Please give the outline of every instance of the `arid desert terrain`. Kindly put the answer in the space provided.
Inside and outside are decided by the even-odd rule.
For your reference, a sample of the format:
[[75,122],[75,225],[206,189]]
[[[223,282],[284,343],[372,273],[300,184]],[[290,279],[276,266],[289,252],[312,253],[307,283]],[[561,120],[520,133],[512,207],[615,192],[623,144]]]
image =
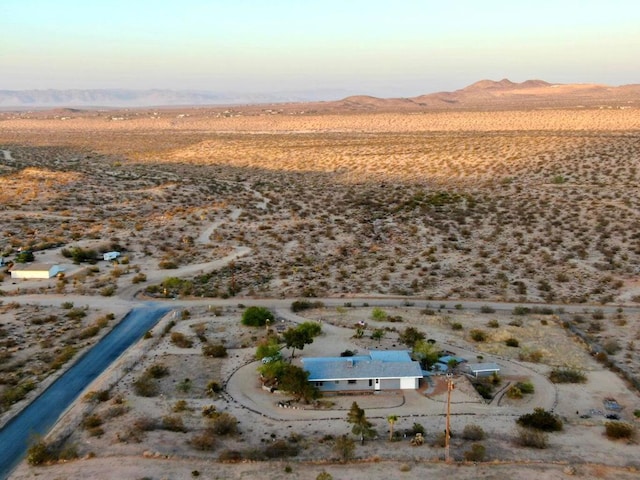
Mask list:
[[[336,478],[379,478],[451,473],[459,478],[562,478],[573,474],[586,478],[638,478],[637,439],[611,441],[604,434],[603,400],[612,396],[622,405],[621,420],[637,426],[640,378],[640,202],[640,111],[637,104],[565,107],[395,111],[317,104],[122,110],[60,110],[0,113],[0,220],[3,224],[0,252],[9,261],[21,250],[32,250],[36,261],[64,264],[65,275],[47,280],[14,280],[7,271],[0,275],[0,386],[2,423],[112,327],[136,301],[172,302],[176,309],[90,389],[103,399],[80,399],[54,431],[79,458],[47,466],[21,465],[11,478],[247,478],[260,474],[269,478],[315,478],[324,470]],[[447,349],[471,359],[494,360],[504,366],[502,389],[524,380],[536,385],[533,396],[485,402],[462,375],[455,377],[453,432],[473,423],[485,430],[485,462],[463,462],[473,442],[453,436],[453,465],[445,464],[437,436],[443,427],[443,379],[416,392],[330,399],[322,408],[280,409],[271,395],[259,388],[253,353],[265,330],[240,326],[243,306],[269,304],[287,326],[306,319],[321,322],[324,333],[302,352],[306,355],[339,355],[344,349],[403,348],[397,334],[412,325]],[[547,449],[518,446],[515,419],[537,407],[553,410],[564,419],[565,430],[550,435]],[[354,459],[343,464],[332,446],[336,438],[351,431],[345,415],[355,399],[375,423],[378,438],[356,446]],[[210,449],[194,447],[207,431],[208,420],[200,412],[209,405],[238,419],[238,433],[213,439]],[[422,422],[428,445],[412,448],[407,437],[389,442],[387,416],[398,414],[398,432]],[[148,398],[135,393],[134,382],[157,363],[167,367],[169,374],[158,380],[158,392]],[[588,379],[582,384],[555,384],[548,379],[553,368],[578,368]],[[123,252],[118,262],[82,262],[70,253]],[[289,305],[298,298],[322,301],[322,307],[292,315]],[[190,344],[178,345],[163,329],[171,317]],[[226,345],[226,359],[205,357],[201,348],[211,342]],[[279,440],[296,451],[295,457],[264,453]],[[371,321],[374,301],[399,321]],[[370,323],[362,338],[353,338],[357,321]],[[488,338],[478,343],[469,336],[473,329],[485,330]],[[211,380],[225,387],[214,395],[208,389]],[[374,327],[385,330],[380,341],[371,339]],[[509,337],[519,340],[516,348],[504,345]]]

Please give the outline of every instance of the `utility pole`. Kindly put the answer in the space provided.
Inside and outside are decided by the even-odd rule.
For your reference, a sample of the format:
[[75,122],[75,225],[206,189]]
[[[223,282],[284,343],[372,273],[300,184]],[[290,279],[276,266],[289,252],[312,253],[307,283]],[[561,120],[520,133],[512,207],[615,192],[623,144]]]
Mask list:
[[451,393],[454,387],[453,384],[453,376],[450,372],[446,375],[447,381],[447,405],[446,418],[445,441],[445,459],[446,463],[450,463],[451,459],[450,458],[450,413]]

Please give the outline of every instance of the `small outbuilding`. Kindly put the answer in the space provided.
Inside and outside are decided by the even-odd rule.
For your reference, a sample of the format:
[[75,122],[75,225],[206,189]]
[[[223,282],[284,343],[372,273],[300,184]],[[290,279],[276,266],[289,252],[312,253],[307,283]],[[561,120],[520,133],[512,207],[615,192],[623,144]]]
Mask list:
[[10,271],[12,279],[48,279],[54,277],[63,270],[58,264],[38,263],[32,263],[30,264],[14,264]]
[[495,363],[474,363],[472,364],[467,364],[466,369],[468,373],[476,378],[489,376],[500,372],[500,366]]
[[111,261],[115,260],[121,256],[121,253],[117,251],[110,251],[112,252],[107,252],[103,254],[103,260],[106,261]]

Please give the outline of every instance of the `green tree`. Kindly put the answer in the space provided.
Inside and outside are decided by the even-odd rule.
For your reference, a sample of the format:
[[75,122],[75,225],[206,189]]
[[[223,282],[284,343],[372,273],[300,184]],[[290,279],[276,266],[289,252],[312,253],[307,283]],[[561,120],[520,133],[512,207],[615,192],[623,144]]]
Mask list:
[[295,400],[298,401],[302,400],[306,403],[309,403],[319,397],[319,392],[317,388],[308,381],[309,373],[296,365],[286,365],[285,371],[279,382],[280,389],[294,396]]
[[251,306],[246,309],[243,313],[242,318],[242,324],[248,326],[264,326],[268,320],[271,322],[274,320],[274,314],[265,307]]
[[408,326],[404,331],[400,333],[399,337],[399,341],[411,348],[413,348],[418,341],[425,340],[425,335],[414,327]]
[[24,263],[33,262],[35,258],[31,250],[26,250],[17,254],[15,258],[15,262],[18,263]]
[[347,415],[347,422],[353,425],[352,430],[353,434],[360,436],[361,444],[364,444],[365,438],[370,438],[376,434],[372,424],[366,417],[364,409],[361,409],[358,404],[354,401]]
[[258,344],[255,355],[256,359],[260,360],[267,357],[272,358],[280,356],[280,345],[276,336],[269,336],[269,337],[262,339]]
[[422,340],[416,342],[413,348],[413,355],[421,364],[427,368],[429,368],[437,362],[440,355],[439,349],[435,343]]
[[389,441],[393,440],[393,432],[394,426],[398,419],[397,415],[390,415],[386,417],[389,424],[390,429],[389,436]]
[[295,349],[303,350],[306,344],[310,344],[313,343],[313,338],[321,332],[321,326],[314,322],[304,322],[296,327],[292,327],[286,330],[283,334],[283,339],[287,348],[292,348],[292,359],[295,355]]

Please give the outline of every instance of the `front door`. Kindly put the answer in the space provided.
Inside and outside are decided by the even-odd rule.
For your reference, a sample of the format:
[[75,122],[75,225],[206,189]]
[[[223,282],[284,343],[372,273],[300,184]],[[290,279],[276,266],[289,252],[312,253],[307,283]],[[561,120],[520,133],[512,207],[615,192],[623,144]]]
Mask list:
[[375,379],[375,390],[380,390],[380,379]]

